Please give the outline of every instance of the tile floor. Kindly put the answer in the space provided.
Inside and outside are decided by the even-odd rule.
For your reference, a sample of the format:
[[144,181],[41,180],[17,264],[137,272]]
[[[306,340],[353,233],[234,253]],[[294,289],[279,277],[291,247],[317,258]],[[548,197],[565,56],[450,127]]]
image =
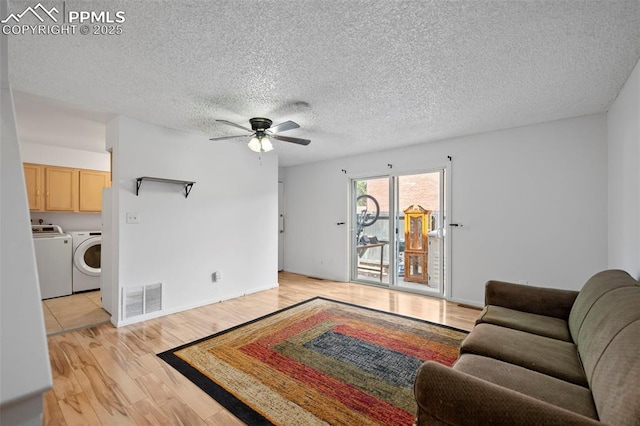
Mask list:
[[49,299],[42,301],[47,335],[55,334],[108,322],[110,318],[110,314],[105,311],[102,307],[100,296],[100,291],[91,291],[93,292],[80,293],[69,296]]

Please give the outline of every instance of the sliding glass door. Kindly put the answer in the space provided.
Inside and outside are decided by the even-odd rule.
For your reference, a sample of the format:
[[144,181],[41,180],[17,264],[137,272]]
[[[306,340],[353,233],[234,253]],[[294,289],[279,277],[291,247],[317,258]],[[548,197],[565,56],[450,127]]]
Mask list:
[[445,283],[445,168],[435,170],[419,173],[357,179],[352,180],[352,222],[351,279],[355,281],[394,287],[405,290],[444,297]]

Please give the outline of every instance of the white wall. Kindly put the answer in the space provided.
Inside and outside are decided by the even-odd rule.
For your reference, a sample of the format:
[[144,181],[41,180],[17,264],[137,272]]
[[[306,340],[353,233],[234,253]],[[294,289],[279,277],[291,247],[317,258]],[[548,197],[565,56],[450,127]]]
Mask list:
[[[7,36],[0,36],[0,199],[0,330],[2,342],[0,346],[0,425],[42,425],[42,393],[51,388],[52,381],[36,265],[34,248],[29,223],[28,209],[18,134],[16,128],[14,110],[8,78]],[[0,1],[0,16],[7,16],[6,1]]]
[[[164,283],[165,314],[277,286],[277,190],[278,168],[276,155],[265,154],[261,160],[243,144],[209,141],[206,137],[188,134],[124,117],[119,117],[107,125],[107,147],[113,149],[113,188],[111,192],[113,221],[109,226],[113,235],[111,251],[115,256],[112,265],[102,265],[110,269],[119,287],[147,285],[160,282]],[[185,198],[182,186],[144,181],[138,197],[135,193],[135,179],[142,176],[196,181],[189,198]],[[137,212],[140,224],[126,224],[126,212]],[[212,284],[211,274],[215,271],[222,271],[222,281]],[[129,323],[114,312],[117,324]]]
[[426,144],[405,148],[286,168],[284,173],[287,222],[285,241],[285,267],[288,271],[325,278],[347,281],[349,264],[349,226],[337,226],[337,222],[350,222],[348,206],[349,178],[418,171],[447,165],[447,155],[452,157],[452,214],[449,221],[462,223],[464,227],[448,231],[452,242],[452,300],[483,305],[485,281],[497,279],[578,290],[592,274],[607,267],[607,165],[606,124],[605,115],[592,115]]
[[74,213],[52,212],[30,212],[31,224],[39,224],[41,219],[43,224],[53,224],[61,226],[64,232],[77,231],[99,231],[101,228],[101,217],[100,213]]
[[57,146],[25,142],[21,142],[21,149],[24,162],[39,164],[95,170],[110,171],[110,155],[106,152],[102,153],[68,148]]
[[624,269],[637,279],[640,279],[640,61],[635,67],[629,78],[611,107],[607,113],[609,173],[608,178],[609,192],[609,268],[615,268]]

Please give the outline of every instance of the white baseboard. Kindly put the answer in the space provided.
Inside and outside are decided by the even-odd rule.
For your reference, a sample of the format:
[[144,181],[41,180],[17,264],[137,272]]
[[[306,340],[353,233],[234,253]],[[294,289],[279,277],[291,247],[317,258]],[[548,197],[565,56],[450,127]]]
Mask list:
[[277,283],[254,288],[247,291],[225,295],[225,297],[205,300],[194,304],[184,305],[147,314],[124,320],[114,322],[114,317],[111,318],[111,322],[116,327],[120,327],[134,324],[152,319],[185,311],[231,299],[275,288],[276,288],[280,285]]
[[451,302],[474,307],[481,309],[484,307],[484,303],[473,300],[464,299],[460,298],[453,298],[448,300]]

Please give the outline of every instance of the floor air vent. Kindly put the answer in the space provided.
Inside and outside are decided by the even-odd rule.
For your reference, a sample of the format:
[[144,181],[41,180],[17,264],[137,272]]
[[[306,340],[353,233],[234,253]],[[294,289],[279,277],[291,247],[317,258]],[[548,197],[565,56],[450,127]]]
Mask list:
[[162,310],[162,283],[158,283],[145,286],[131,287],[123,288],[124,318],[126,319]]

